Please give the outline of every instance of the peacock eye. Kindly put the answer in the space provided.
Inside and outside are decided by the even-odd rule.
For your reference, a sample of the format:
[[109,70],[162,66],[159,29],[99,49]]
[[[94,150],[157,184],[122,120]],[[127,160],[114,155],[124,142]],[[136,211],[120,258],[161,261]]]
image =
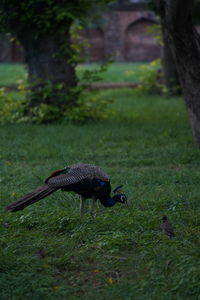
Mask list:
[[124,203],[126,201],[126,197],[123,195],[121,195],[121,201]]

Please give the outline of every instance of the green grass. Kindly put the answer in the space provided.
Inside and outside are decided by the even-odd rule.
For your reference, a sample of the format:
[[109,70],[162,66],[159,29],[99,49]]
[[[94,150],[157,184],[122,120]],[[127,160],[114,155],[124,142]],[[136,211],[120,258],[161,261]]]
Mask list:
[[[101,74],[102,80],[99,81],[106,82],[131,82],[138,81],[137,76],[134,72],[135,71],[136,71],[141,64],[142,63],[114,63],[109,66],[107,71],[106,72]],[[1,63],[0,66],[0,86],[10,86],[17,85],[19,80],[26,78],[26,73],[25,66],[22,64]],[[86,69],[91,71],[95,70],[99,68],[99,64],[91,63],[93,64],[83,64],[78,66],[77,68],[77,72],[78,76],[81,76]]]
[[6,63],[0,63],[0,86],[11,86],[16,85],[18,84],[18,80],[21,80],[26,78],[26,71],[24,65],[20,64]]
[[[138,80],[138,75],[134,72],[138,70],[138,67],[145,63],[114,63],[108,66],[108,70],[100,75],[102,79],[99,81],[104,82],[137,82]],[[79,75],[80,77],[85,69],[92,71],[98,69],[99,65],[94,63],[90,64],[86,64],[80,65],[77,68],[78,77]]]
[[[142,300],[199,299],[200,291],[200,265],[199,261],[200,247],[200,206],[199,202],[200,188],[200,153],[193,142],[184,104],[181,98],[166,99],[156,96],[136,96],[132,90],[101,91],[105,98],[112,96],[115,100],[112,106],[114,114],[111,120],[96,123],[52,125],[6,125],[1,127],[1,175],[0,280],[0,299],[82,299],[86,300],[105,299]],[[128,209],[119,204],[109,209],[99,205],[97,209],[97,218],[94,224],[87,212],[82,222],[79,217],[79,201],[76,195],[59,191],[20,212],[12,214],[4,211],[5,206],[27,192],[42,184],[43,179],[56,169],[79,161],[96,164],[111,175],[113,187],[124,183],[123,190],[129,198],[130,205]],[[169,217],[175,228],[176,238],[170,240],[160,232],[160,219],[164,213]],[[45,258],[36,256],[38,249],[44,251]]]

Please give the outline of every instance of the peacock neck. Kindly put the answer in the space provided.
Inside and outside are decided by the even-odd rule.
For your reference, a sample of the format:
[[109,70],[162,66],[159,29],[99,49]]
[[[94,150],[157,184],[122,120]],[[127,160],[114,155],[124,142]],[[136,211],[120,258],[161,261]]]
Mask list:
[[111,197],[109,196],[105,196],[107,197],[103,197],[99,198],[100,201],[103,206],[107,207],[111,207],[116,204],[117,201]]

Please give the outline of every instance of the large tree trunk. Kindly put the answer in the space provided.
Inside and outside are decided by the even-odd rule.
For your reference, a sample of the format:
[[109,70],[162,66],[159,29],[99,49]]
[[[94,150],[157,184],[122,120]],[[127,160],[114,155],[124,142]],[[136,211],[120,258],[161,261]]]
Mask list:
[[194,137],[199,149],[200,147],[200,37],[193,26],[192,17],[193,0],[160,0],[160,11],[163,27],[165,28],[172,51],[179,75],[185,101],[191,122]]
[[181,93],[180,83],[176,66],[172,52],[172,51],[169,45],[168,36],[165,31],[163,27],[162,30],[162,35],[163,45],[161,49],[161,58],[163,74],[163,82],[167,90],[170,95],[180,95]]
[[70,61],[72,54],[70,44],[70,35],[69,31],[70,27],[66,25],[66,32],[58,32],[40,35],[36,39],[35,34],[23,32],[23,35],[17,35],[25,51],[25,58],[28,70],[28,76],[30,108],[40,105],[42,103],[54,105],[58,107],[65,105],[71,106],[77,99],[71,97],[71,89],[77,85],[77,82],[75,72],[75,66]]

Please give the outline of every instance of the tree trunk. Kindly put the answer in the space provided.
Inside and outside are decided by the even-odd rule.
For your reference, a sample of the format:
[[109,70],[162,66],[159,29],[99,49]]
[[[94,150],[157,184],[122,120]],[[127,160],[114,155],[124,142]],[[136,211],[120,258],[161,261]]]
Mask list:
[[18,38],[23,46],[25,51],[25,58],[28,70],[28,81],[30,93],[29,97],[30,108],[40,105],[42,103],[53,105],[59,107],[63,105],[67,106],[67,105],[71,106],[76,100],[71,98],[71,89],[76,87],[77,83],[75,71],[75,66],[70,61],[72,54],[70,44],[70,35],[69,31],[70,27],[66,25],[67,30],[64,32],[55,32],[55,34],[45,34],[41,35],[36,38],[34,34],[23,32],[23,35],[19,35]]
[[191,122],[193,134],[197,145],[200,149],[200,37],[193,26],[192,17],[193,0],[160,0],[160,10],[162,25],[165,29],[176,64],[182,88],[185,101]]
[[180,83],[176,66],[172,52],[171,48],[170,48],[168,39],[166,34],[164,28],[162,28],[162,33],[163,45],[161,49],[161,58],[163,73],[163,82],[167,90],[170,95],[180,95],[181,93]]

